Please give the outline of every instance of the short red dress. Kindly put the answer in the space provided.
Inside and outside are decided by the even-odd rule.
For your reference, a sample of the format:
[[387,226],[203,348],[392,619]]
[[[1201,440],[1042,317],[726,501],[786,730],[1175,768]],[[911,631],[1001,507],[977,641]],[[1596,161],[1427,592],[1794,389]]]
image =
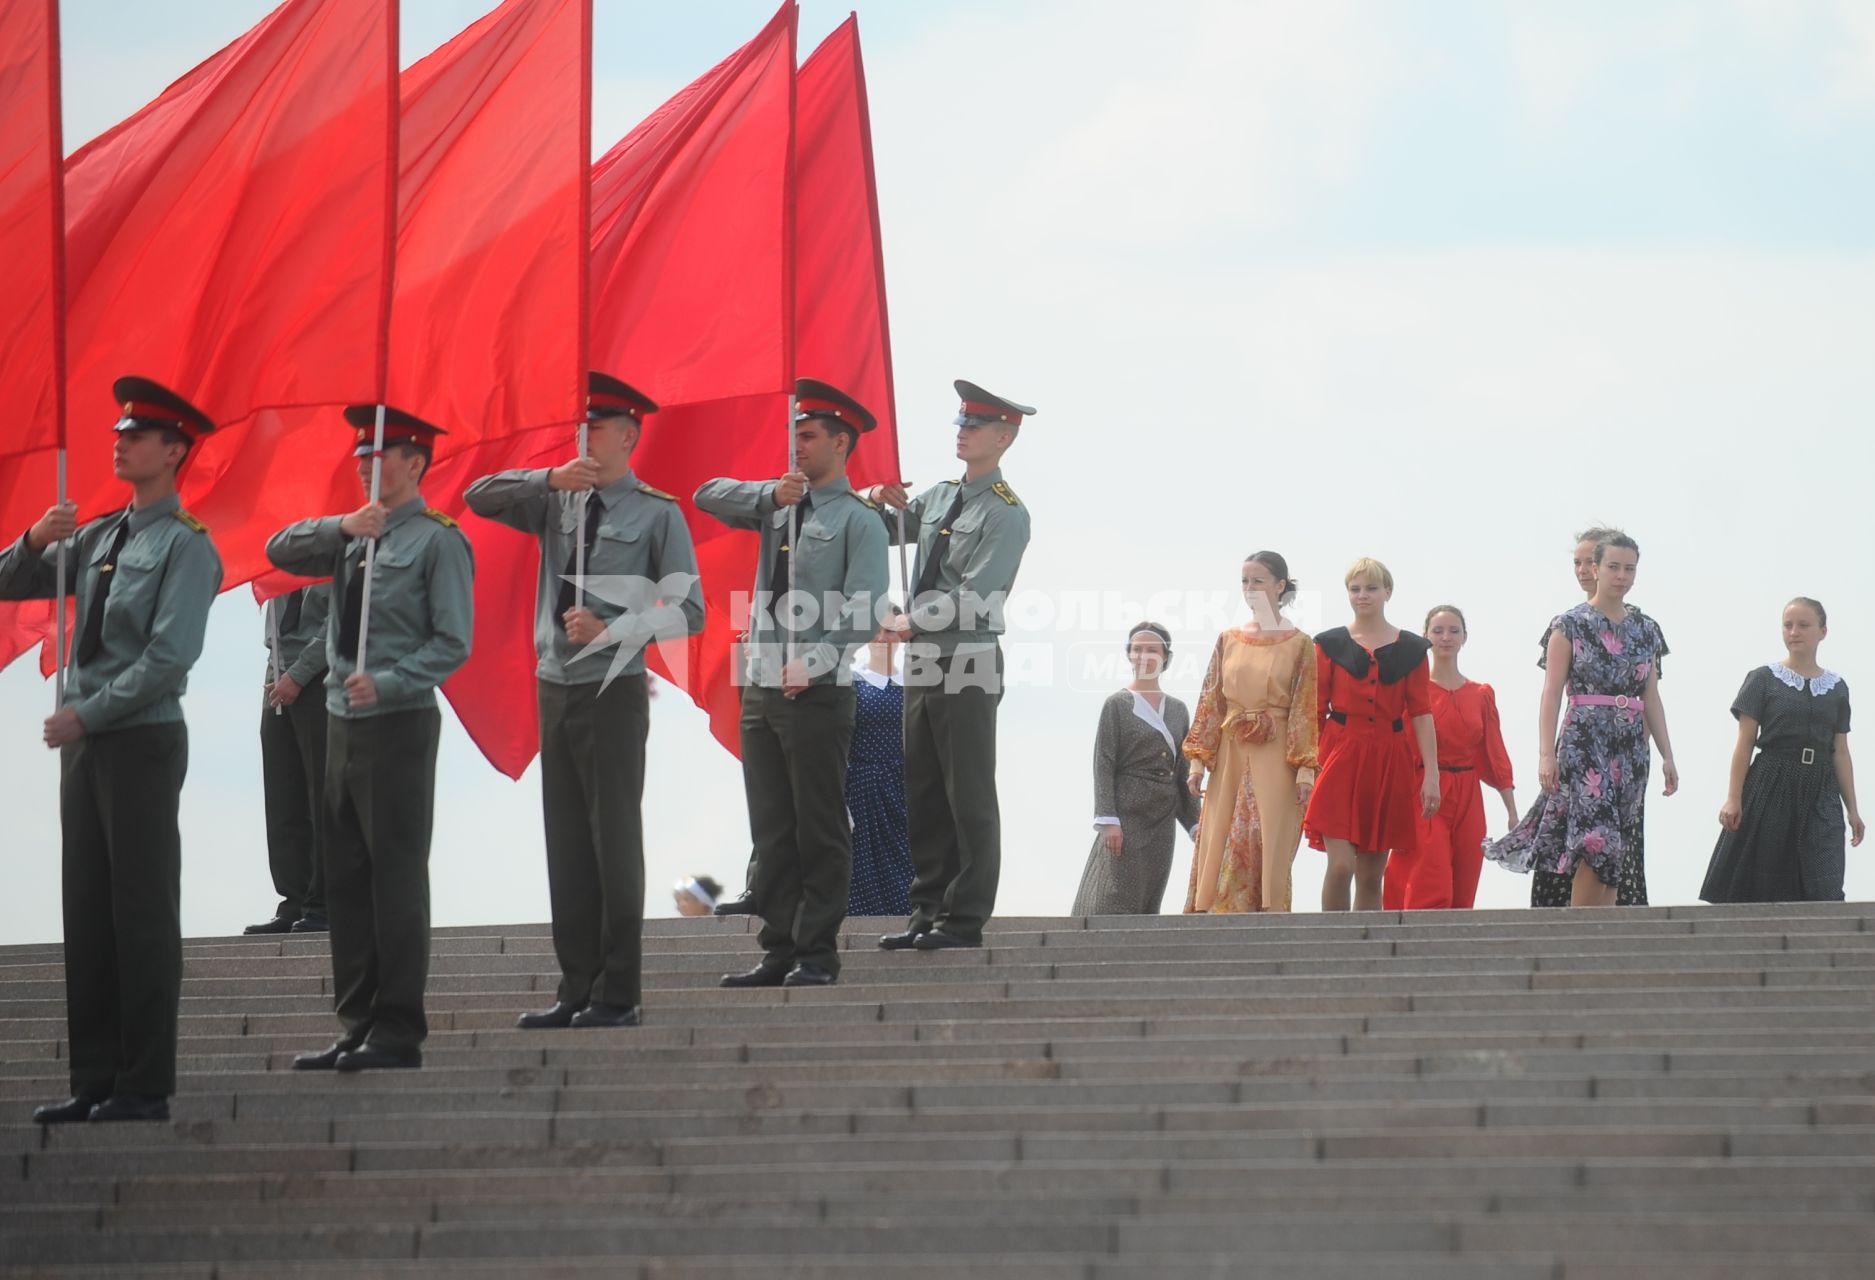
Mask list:
[[1413,717],[1430,714],[1430,680],[1425,658],[1430,646],[1422,637],[1402,631],[1396,641],[1372,652],[1359,645],[1344,626],[1316,635],[1318,674],[1317,692],[1320,770],[1302,826],[1311,847],[1324,850],[1326,839],[1349,840],[1361,854],[1412,846],[1417,837],[1419,776],[1411,729]]
[[1494,693],[1489,685],[1469,681],[1453,691],[1433,683],[1430,688],[1439,760],[1441,799],[1439,811],[1430,820],[1416,813],[1417,837],[1414,848],[1395,848],[1387,863],[1382,904],[1388,910],[1411,909],[1472,908],[1483,860],[1482,848],[1486,827],[1483,786],[1504,790],[1514,786],[1511,762],[1503,742]]

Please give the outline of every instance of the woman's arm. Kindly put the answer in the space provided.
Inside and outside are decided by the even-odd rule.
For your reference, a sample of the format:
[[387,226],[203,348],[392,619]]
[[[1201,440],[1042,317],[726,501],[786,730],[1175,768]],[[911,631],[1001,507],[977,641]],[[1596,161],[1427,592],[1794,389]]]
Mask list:
[[1561,702],[1570,672],[1572,653],[1571,643],[1563,627],[1557,626],[1550,632],[1545,660],[1545,680],[1539,703],[1539,786],[1547,793],[1558,789],[1557,747]]
[[1644,697],[1643,720],[1661,756],[1665,784],[1662,795],[1670,796],[1676,793],[1678,785],[1678,778],[1668,734],[1664,707],[1659,698],[1658,665],[1649,671]]
[[1738,831],[1742,814],[1742,789],[1758,731],[1758,720],[1748,715],[1740,714],[1738,718],[1738,733],[1729,769],[1727,797],[1719,813],[1719,821],[1727,830]]
[[1834,769],[1840,792],[1846,808],[1851,835],[1851,847],[1859,846],[1864,836],[1865,827],[1858,808],[1854,786],[1853,766],[1849,750],[1847,733],[1838,733],[1834,739]]

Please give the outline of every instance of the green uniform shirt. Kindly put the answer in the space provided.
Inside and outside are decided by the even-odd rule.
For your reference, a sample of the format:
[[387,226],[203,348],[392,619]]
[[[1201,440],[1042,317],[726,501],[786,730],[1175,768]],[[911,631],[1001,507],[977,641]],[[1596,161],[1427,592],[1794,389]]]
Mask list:
[[[328,584],[318,582],[266,601],[264,623],[270,673],[289,677],[303,689],[323,679],[327,668],[326,645],[326,627],[329,611],[330,589]],[[286,625],[289,604],[296,595],[302,600],[300,615],[291,628]]]
[[266,546],[268,557],[276,567],[305,577],[330,576],[332,608],[326,639],[328,712],[343,719],[357,719],[435,706],[435,689],[465,662],[471,649],[473,612],[473,561],[468,539],[447,515],[426,507],[420,495],[391,510],[375,556],[366,655],[378,695],[374,706],[354,709],[347,700],[343,683],[357,668],[339,652],[342,603],[352,576],[360,571],[365,540],[348,538],[340,529],[341,516],[299,521],[274,534]]
[[[1030,537],[1030,515],[996,469],[972,482],[943,481],[910,501],[905,513],[907,537],[916,537],[918,550],[912,583],[922,582],[928,557],[940,556],[934,587],[913,603],[908,619],[915,639],[938,647],[939,653],[951,653],[960,644],[994,642],[1004,629],[1004,608]],[[891,541],[897,543],[898,514],[887,507],[880,510]],[[961,489],[964,503],[948,534],[939,532]]]
[[791,510],[774,503],[775,481],[745,482],[714,478],[696,491],[696,506],[732,528],[759,531],[760,539],[746,653],[747,682],[777,689],[790,644],[795,658],[804,662],[812,684],[836,682],[853,650],[871,639],[878,627],[875,610],[886,600],[889,586],[887,543],[872,506],[856,495],[843,475],[807,492],[813,504],[791,553],[796,592],[805,598],[799,611],[781,608],[783,620],[799,623],[788,630],[777,623],[770,608],[771,590],[786,595],[787,583],[768,583],[778,550],[789,538]]
[[[635,676],[645,671],[645,646],[651,641],[699,633],[704,626],[704,603],[694,548],[681,510],[672,496],[644,484],[629,470],[619,480],[590,494],[587,517],[592,546],[586,560],[585,607],[610,628],[623,614],[631,617],[613,632],[629,657],[620,673]],[[606,646],[581,658],[582,648],[568,640],[559,605],[564,577],[576,546],[580,494],[550,489],[547,469],[502,471],[476,480],[464,494],[471,511],[537,537],[542,555],[537,583],[535,633],[539,679],[561,685],[599,683],[609,675],[615,654],[608,635]]]
[[[76,621],[71,643],[75,665],[68,669],[67,701],[88,733],[181,721],[187,673],[201,653],[208,610],[221,585],[222,564],[204,526],[184,510],[173,493],[150,506],[106,516],[82,526],[67,543],[67,590],[76,596]],[[23,536],[0,556],[0,599],[52,598],[56,591],[56,544],[34,553]],[[104,608],[99,648],[88,663],[75,663],[79,638],[98,590],[99,568],[124,520],[131,529],[118,560]]]

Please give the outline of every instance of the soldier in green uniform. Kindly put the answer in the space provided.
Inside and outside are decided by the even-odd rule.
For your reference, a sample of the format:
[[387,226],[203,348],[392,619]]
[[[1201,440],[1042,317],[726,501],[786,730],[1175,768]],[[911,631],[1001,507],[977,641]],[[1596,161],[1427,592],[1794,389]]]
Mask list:
[[[543,809],[554,944],[562,975],[553,1006],[518,1018],[523,1029],[634,1026],[640,1022],[644,877],[642,802],[649,714],[645,644],[698,633],[704,625],[704,605],[692,539],[675,497],[641,482],[630,467],[645,416],[658,410],[653,400],[616,378],[595,371],[589,376],[588,454],[550,469],[505,471],[478,479],[465,493],[470,510],[537,537],[541,549],[535,615]],[[584,599],[576,583],[584,507]]]
[[[471,647],[473,568],[469,542],[449,516],[426,505],[419,488],[441,429],[402,411],[386,409],[380,500],[347,515],[302,520],[273,535],[266,552],[277,568],[304,576],[330,576],[335,610],[327,628],[327,743],[323,836],[336,1011],[344,1032],[328,1050],[295,1058],[295,1070],[419,1067],[427,1026],[423,1005],[430,946],[429,851],[440,718],[434,690],[467,659]],[[355,428],[360,486],[369,492],[376,406],[347,407],[344,417]],[[367,627],[363,596],[366,547],[376,539]],[[358,662],[362,629],[366,662]]]
[[180,507],[176,478],[193,445],[215,425],[182,397],[144,378],[125,377],[112,387],[122,410],[113,457],[113,473],[134,490],[130,507],[78,526],[74,504],[55,506],[0,556],[0,599],[52,598],[57,592],[57,547],[66,547],[66,590],[75,596],[77,627],[64,697],[44,727],[44,742],[61,753],[62,888],[71,1098],[35,1110],[38,1122],[166,1120],[174,1091],[181,978],[179,797],[186,770],[187,734],[180,703],[189,671],[201,653],[207,613],[221,584],[222,564],[203,524]]
[[269,599],[263,607],[268,664],[260,727],[263,791],[270,874],[280,901],[271,920],[245,928],[248,935],[325,932],[327,928],[320,832],[326,740],[325,675],[330,588],[321,582]]
[[[838,980],[838,929],[845,916],[851,875],[851,832],[844,802],[845,773],[856,708],[847,660],[876,630],[875,613],[888,591],[887,543],[874,509],[852,492],[845,470],[862,434],[877,425],[873,414],[845,393],[823,382],[803,378],[796,383],[796,469],[771,482],[712,479],[697,489],[695,504],[730,527],[760,531],[760,545],[749,626],[740,725],[741,751],[755,857],[754,894],[765,958],[751,972],[723,977],[723,987],[822,986]],[[791,560],[794,594],[788,595]]]
[[[996,718],[1002,692],[1003,608],[1030,537],[1030,515],[1001,475],[1001,458],[1016,438],[1022,420],[1036,411],[959,379],[956,456],[966,465],[962,479],[942,482],[912,500],[900,484],[876,486],[869,496],[885,508],[906,510],[908,537],[914,531],[919,545],[911,610],[899,625],[907,644],[904,722],[906,793],[915,878],[910,895],[912,914],[905,931],[880,938],[886,950],[978,947],[994,905],[1000,870],[1000,822],[995,773]],[[894,509],[881,511],[895,542],[898,524]]]

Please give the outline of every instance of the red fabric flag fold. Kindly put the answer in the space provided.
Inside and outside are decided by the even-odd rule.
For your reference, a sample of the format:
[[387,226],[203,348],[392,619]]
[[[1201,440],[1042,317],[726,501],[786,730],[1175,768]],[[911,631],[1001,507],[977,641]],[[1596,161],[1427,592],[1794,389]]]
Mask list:
[[[285,520],[321,507],[327,479],[290,440],[291,420],[274,408],[375,399],[383,382],[395,189],[397,5],[379,0],[286,0],[256,26],[177,81],[151,103],[80,150],[64,163],[67,368],[64,393],[78,428],[68,433],[71,495],[85,520],[124,503],[129,495],[111,472],[111,381],[126,372],[151,377],[187,396],[224,427],[195,448],[183,477],[183,501],[212,526],[233,586],[260,568],[260,542]],[[55,454],[36,439],[32,451],[0,457],[0,536],[11,536],[42,514],[55,494]],[[34,625],[30,606],[0,606],[0,634]]]
[[57,0],[0,0],[0,262],[7,262],[8,300],[0,315],[0,437],[0,456],[56,447],[63,443],[63,258],[62,167]]

